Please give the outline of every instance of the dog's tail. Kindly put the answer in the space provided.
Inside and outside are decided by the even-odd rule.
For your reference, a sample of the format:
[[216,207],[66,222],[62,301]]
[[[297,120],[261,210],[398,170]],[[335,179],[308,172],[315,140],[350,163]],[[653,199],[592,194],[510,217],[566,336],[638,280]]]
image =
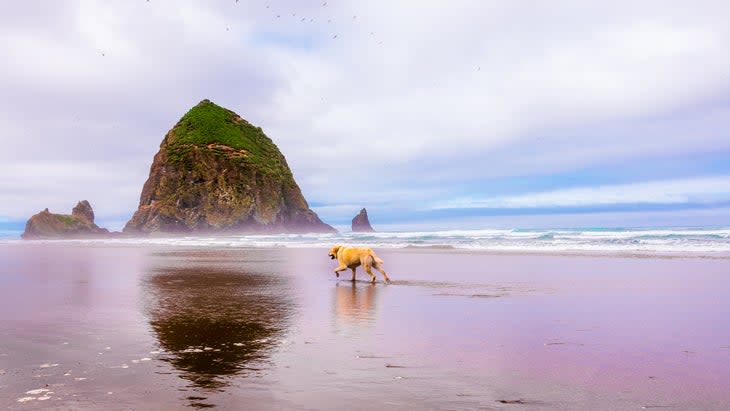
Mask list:
[[372,258],[376,265],[382,264],[385,262],[377,256],[371,249],[369,254]]

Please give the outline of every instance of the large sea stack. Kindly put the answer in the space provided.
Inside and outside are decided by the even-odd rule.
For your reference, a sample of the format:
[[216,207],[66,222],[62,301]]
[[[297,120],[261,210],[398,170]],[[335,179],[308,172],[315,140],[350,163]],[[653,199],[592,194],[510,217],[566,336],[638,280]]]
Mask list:
[[370,224],[367,212],[364,207],[352,220],[351,224],[351,228],[353,232],[373,232],[375,231]]
[[124,229],[125,233],[139,234],[158,233],[196,233],[215,232],[248,233],[331,232],[336,230],[321,221],[314,211],[309,208],[284,157],[272,140],[265,135],[260,127],[253,126],[238,115],[207,100],[203,100],[187,112],[165,136],[153,161],[148,178],[142,190],[139,207]]
[[89,202],[85,200],[78,202],[73,209],[71,215],[58,214],[50,213],[48,208],[33,216],[27,221],[24,233],[22,235],[22,239],[45,239],[78,238],[107,236],[109,233],[108,229],[98,227],[94,222],[94,212]]

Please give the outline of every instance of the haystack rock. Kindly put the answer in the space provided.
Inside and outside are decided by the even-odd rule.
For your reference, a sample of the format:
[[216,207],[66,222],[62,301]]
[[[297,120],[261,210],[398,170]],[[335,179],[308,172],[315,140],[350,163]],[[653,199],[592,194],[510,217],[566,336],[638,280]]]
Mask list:
[[368,217],[367,212],[364,207],[352,220],[351,227],[353,232],[373,232],[375,231],[370,224]]
[[94,222],[94,213],[92,208],[88,201],[82,200],[74,207],[71,215],[57,214],[50,213],[47,208],[29,219],[26,224],[25,231],[22,235],[22,239],[43,239],[76,238],[106,236],[110,234],[107,229],[98,227]]
[[139,207],[124,229],[124,233],[137,234],[162,233],[199,233],[214,232],[249,233],[334,232],[333,228],[321,221],[305,200],[284,157],[272,140],[265,135],[261,128],[252,125],[238,115],[207,100],[203,100],[187,112],[165,136],[153,161],[148,178],[142,190]]

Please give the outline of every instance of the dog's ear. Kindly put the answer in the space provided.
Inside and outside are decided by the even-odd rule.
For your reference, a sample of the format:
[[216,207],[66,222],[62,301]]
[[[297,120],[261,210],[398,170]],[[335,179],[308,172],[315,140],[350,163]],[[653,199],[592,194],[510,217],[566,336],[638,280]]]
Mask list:
[[341,247],[341,245],[336,245],[331,248],[331,253],[333,254],[337,254],[337,253]]

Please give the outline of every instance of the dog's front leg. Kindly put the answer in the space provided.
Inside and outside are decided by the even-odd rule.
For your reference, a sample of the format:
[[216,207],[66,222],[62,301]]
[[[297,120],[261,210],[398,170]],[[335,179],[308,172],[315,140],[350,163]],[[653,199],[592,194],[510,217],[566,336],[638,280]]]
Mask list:
[[355,268],[351,268],[352,272],[352,276],[351,281],[353,281],[353,283],[356,279],[356,270]]
[[345,266],[339,265],[334,271],[334,272],[339,279],[339,272],[347,269],[347,267]]

